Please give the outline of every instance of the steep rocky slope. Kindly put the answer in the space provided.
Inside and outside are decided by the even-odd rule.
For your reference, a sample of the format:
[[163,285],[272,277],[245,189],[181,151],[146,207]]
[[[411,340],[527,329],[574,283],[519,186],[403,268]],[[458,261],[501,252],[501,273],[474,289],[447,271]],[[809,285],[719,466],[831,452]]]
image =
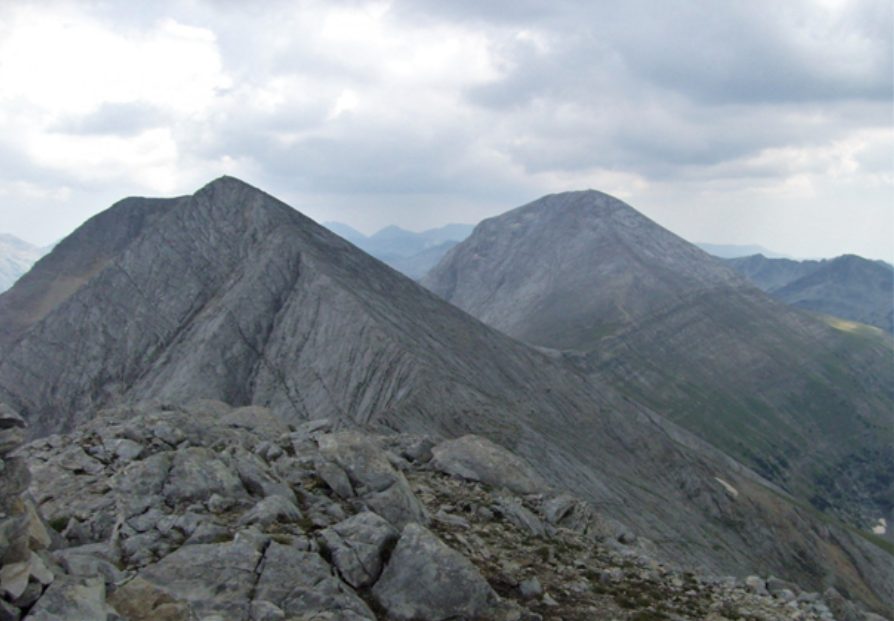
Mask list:
[[876,335],[841,332],[770,299],[721,262],[655,224],[624,203],[597,191],[555,194],[481,223],[470,238],[459,245],[422,281],[429,289],[505,333],[539,346],[569,351],[567,357],[592,376],[604,379],[715,444],[815,506],[835,511],[865,530],[894,511],[894,369],[891,342]]
[[30,525],[43,539],[27,564],[0,562],[0,612],[5,618],[151,621],[219,618],[231,620],[324,619],[538,621],[542,619],[693,620],[879,620],[829,588],[818,594],[777,578],[712,576],[654,558],[648,533],[634,533],[563,490],[547,486],[525,461],[477,435],[437,443],[425,436],[335,432],[330,421],[318,420],[291,429],[262,407],[230,408],[224,404],[205,401],[174,409],[148,405],[105,411],[74,433],[35,441],[18,452],[35,470],[29,491],[48,520]]
[[[832,586],[875,606],[894,601],[894,572],[885,553],[844,528],[829,528],[758,476],[599,381],[580,376],[559,359],[527,347],[478,322],[271,197],[235,179],[222,178],[189,197],[165,201],[127,200],[87,224],[114,244],[86,244],[83,252],[69,239],[58,248],[71,253],[72,275],[55,252],[34,269],[51,283],[83,281],[28,318],[0,349],[0,400],[14,405],[41,435],[70,429],[93,418],[97,407],[154,399],[177,405],[201,397],[270,408],[283,423],[295,425],[326,416],[338,427],[366,425],[441,438],[476,432],[502,444],[530,462],[547,483],[563,487],[596,504],[607,515],[655,538],[658,555],[720,573],[772,572],[816,589]],[[19,296],[28,275],[5,296]],[[73,239],[90,240],[89,229],[81,229]]]
[[0,295],[0,347],[6,347],[47,314],[66,300],[117,256],[157,217],[176,204],[177,200],[162,200],[131,198],[120,202],[100,217],[94,217],[61,242],[21,278],[12,289]]
[[855,255],[844,255],[834,259],[819,261],[794,261],[782,259],[769,259],[760,255],[729,260],[728,264],[775,298],[798,308],[878,327],[894,334],[894,267],[881,261],[871,261]]

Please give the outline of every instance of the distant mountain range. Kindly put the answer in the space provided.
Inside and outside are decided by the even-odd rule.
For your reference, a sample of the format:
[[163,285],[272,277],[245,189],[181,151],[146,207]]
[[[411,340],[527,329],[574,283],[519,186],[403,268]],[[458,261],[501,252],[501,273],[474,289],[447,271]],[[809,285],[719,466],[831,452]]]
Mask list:
[[0,292],[4,291],[11,287],[24,273],[28,271],[35,262],[49,250],[49,248],[40,248],[8,234],[0,234]]
[[396,226],[387,226],[369,237],[346,224],[335,222],[325,222],[324,226],[371,255],[413,279],[418,279],[425,275],[453,246],[467,237],[474,230],[474,225],[464,224],[450,224],[420,232],[412,232]]
[[667,231],[621,201],[595,191],[554,194],[485,221],[421,281],[440,296],[492,326],[522,341],[559,351],[587,375],[610,384],[694,432],[793,493],[866,528],[879,517],[894,518],[894,349],[891,340],[880,335],[843,332],[771,299],[721,261]]
[[[21,413],[35,435],[57,434],[94,419],[97,410],[118,405],[137,417],[138,403],[183,404],[201,398],[268,407],[284,426],[327,418],[333,427],[429,435],[437,439],[477,433],[523,457],[546,482],[571,491],[654,542],[656,553],[676,564],[694,564],[715,575],[775,574],[820,591],[831,585],[881,611],[894,604],[894,569],[888,552],[865,535],[805,505],[805,481],[834,509],[847,501],[879,518],[884,507],[876,494],[889,465],[892,384],[884,366],[890,350],[872,340],[841,333],[771,300],[719,261],[673,236],[615,199],[596,193],[557,195],[483,223],[435,269],[427,284],[511,334],[540,346],[576,349],[576,354],[529,346],[477,320],[262,191],[225,176],[189,196],[170,199],[127,198],[82,225],[0,298],[0,400]],[[397,502],[402,488],[372,472],[362,487],[334,466],[325,481],[366,493]],[[301,435],[278,434],[296,477],[301,478]],[[390,466],[391,459],[345,449],[344,463]],[[201,476],[183,464],[156,468],[162,478]],[[725,454],[717,446],[774,477],[778,486]],[[262,489],[269,481],[255,470],[240,475]],[[810,478],[818,472],[836,476],[826,488]],[[75,471],[86,457],[73,452],[65,463]],[[155,456],[139,461],[133,472],[148,472]],[[178,446],[174,428],[154,432]],[[795,398],[803,413],[791,411],[782,394]],[[249,418],[235,426],[267,423]],[[713,446],[676,422],[711,440]]]
[[761,254],[767,257],[778,258],[785,258],[785,255],[767,249],[758,245],[740,245],[724,244],[702,243],[696,243],[697,246],[706,252],[714,256],[722,258],[735,258],[748,256],[757,254]]
[[772,296],[790,305],[807,310],[878,327],[890,333],[894,333],[894,267],[884,261],[873,261],[854,255],[844,255],[833,259],[796,261],[787,259],[769,258],[760,254],[746,257],[729,259],[728,264]]

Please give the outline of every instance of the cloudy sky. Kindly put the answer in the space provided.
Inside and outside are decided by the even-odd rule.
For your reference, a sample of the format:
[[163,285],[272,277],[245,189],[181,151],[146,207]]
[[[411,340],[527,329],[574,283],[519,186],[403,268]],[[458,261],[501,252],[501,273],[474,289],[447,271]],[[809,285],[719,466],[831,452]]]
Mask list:
[[795,256],[833,256],[847,251],[894,261],[894,97],[892,93],[892,3],[888,0],[704,0],[678,1],[399,0],[378,2],[193,0],[144,2],[0,2],[0,229],[41,245],[60,238],[92,214],[127,195],[187,194],[221,174],[233,174],[279,197],[318,220],[339,220],[368,233],[392,222],[416,230],[449,222],[474,222],[555,191],[593,187],[619,196],[663,225],[693,241],[759,244]]

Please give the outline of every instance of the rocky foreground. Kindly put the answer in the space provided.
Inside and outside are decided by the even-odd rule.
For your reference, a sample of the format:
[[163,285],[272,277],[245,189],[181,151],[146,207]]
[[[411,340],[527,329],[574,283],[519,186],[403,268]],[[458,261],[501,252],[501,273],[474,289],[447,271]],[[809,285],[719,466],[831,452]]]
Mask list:
[[548,487],[524,461],[482,437],[471,436],[440,442],[410,434],[386,436],[335,429],[327,419],[290,427],[261,407],[235,408],[206,400],[183,408],[149,405],[105,411],[73,434],[51,436],[21,447],[24,423],[14,412],[0,405],[0,559],[0,620],[102,620],[393,620],[682,619],[739,620],[803,619],[878,620],[830,589],[820,596],[774,578],[706,577],[654,560],[651,542],[565,492]]

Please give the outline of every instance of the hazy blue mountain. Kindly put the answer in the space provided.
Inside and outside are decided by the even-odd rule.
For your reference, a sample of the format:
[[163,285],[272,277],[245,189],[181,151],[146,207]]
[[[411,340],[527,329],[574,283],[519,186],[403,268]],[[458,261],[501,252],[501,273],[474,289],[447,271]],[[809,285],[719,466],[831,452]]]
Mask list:
[[346,224],[338,222],[326,222],[322,224],[324,226],[344,239],[358,246],[368,239],[366,235]]
[[450,224],[420,232],[413,232],[394,225],[383,228],[371,236],[366,236],[348,225],[337,222],[328,222],[323,225],[363,250],[413,279],[419,279],[439,261],[454,245],[467,237],[474,230],[474,225],[464,224]]
[[40,248],[11,235],[5,234],[0,234],[0,292],[4,291],[11,287],[24,273],[28,271],[31,267],[50,248]]
[[722,258],[736,258],[759,254],[767,257],[778,258],[785,258],[785,255],[767,249],[759,245],[740,245],[726,244],[696,243],[697,246],[706,252],[714,256]]
[[894,267],[883,261],[875,261],[854,255],[843,255],[834,259],[801,261],[768,258],[760,255],[727,260],[728,264],[772,296],[790,305],[807,310],[878,327],[894,334]]
[[385,262],[405,275],[415,280],[419,280],[435,266],[447,253],[451,249],[460,242],[454,241],[445,241],[407,257],[393,256],[380,258]]

